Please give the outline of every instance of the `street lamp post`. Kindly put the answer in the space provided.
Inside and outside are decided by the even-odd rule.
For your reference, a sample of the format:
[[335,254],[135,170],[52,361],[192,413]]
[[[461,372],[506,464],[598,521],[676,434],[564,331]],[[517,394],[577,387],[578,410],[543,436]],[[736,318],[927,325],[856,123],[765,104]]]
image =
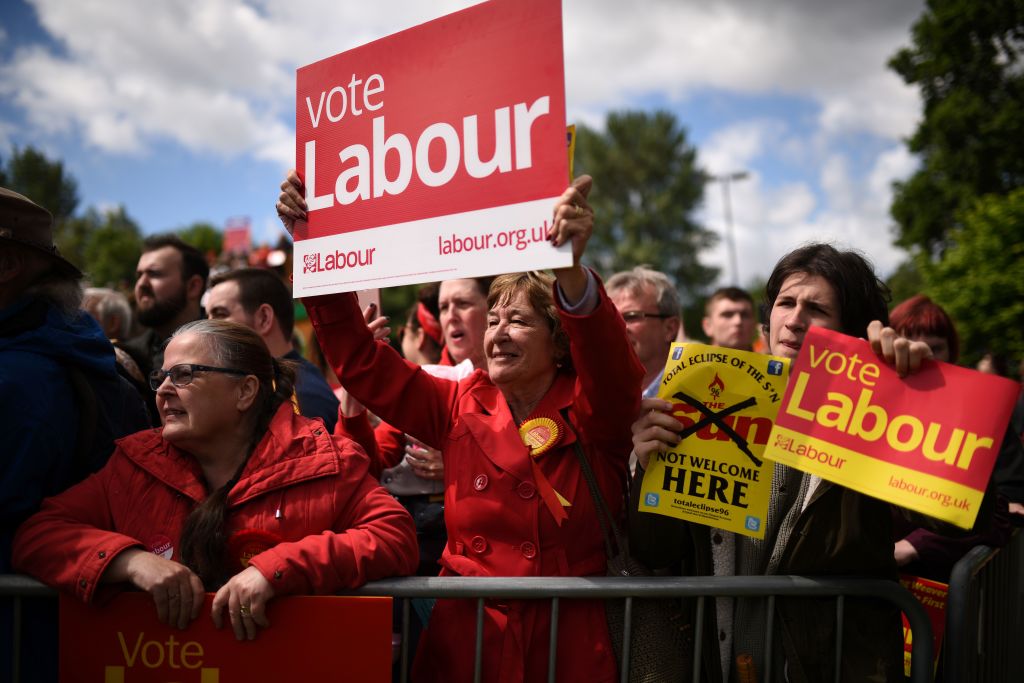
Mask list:
[[729,253],[730,262],[734,285],[739,286],[739,277],[737,256],[733,232],[733,225],[730,194],[730,186],[732,182],[749,178],[749,173],[745,171],[735,171],[726,174],[709,176],[709,180],[720,183],[723,189],[723,197],[726,228],[726,242]]

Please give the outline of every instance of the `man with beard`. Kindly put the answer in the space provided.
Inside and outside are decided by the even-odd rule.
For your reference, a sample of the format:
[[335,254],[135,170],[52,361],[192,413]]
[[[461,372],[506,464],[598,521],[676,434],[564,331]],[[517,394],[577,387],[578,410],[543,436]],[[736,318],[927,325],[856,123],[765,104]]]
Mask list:
[[144,333],[125,342],[122,346],[134,357],[145,377],[153,369],[162,367],[164,344],[173,332],[183,324],[205,317],[201,312],[200,301],[205,290],[209,267],[201,252],[172,234],[150,236],[144,242],[136,273],[135,294],[138,322],[147,329]]

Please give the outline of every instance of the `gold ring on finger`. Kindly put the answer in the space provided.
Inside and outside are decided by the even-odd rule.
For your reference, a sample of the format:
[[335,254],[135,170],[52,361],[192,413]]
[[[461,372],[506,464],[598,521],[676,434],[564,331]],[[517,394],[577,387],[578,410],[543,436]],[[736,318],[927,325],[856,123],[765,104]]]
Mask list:
[[578,205],[574,205],[576,210],[575,218],[579,218],[583,216],[584,212],[582,207]]
[[242,605],[239,609],[239,614],[244,618],[250,617],[250,607],[246,605]]

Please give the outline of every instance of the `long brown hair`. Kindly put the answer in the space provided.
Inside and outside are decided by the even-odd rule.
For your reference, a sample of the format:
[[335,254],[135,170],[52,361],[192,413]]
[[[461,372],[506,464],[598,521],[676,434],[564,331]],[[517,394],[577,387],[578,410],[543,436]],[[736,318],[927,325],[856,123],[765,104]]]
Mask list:
[[[259,382],[257,396],[246,418],[251,420],[252,428],[249,455],[261,440],[279,406],[290,399],[294,390],[295,370],[292,364],[273,357],[262,339],[256,332],[241,324],[220,320],[201,320],[184,325],[175,332],[174,336],[190,333],[199,336],[219,366],[241,370],[256,377]],[[229,492],[237,482],[248,459],[248,454],[231,479],[196,506],[185,520],[179,542],[182,562],[197,574],[207,590],[215,590],[226,582],[231,573],[226,556],[227,537],[225,532],[226,500]]]

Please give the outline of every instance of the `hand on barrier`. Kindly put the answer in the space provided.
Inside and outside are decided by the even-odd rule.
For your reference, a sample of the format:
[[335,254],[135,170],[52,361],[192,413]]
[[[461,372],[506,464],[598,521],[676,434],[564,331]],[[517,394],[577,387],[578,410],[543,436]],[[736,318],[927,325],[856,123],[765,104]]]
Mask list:
[[128,581],[152,596],[157,610],[157,615],[160,622],[182,630],[199,615],[205,598],[203,585],[199,577],[184,565],[144,550],[134,548],[122,552],[110,564],[103,577],[108,581]]
[[263,628],[270,627],[265,612],[266,605],[275,593],[271,584],[256,567],[251,566],[234,576],[215,594],[212,605],[212,617],[215,625],[218,629],[223,627],[223,611],[226,606],[231,625],[238,640],[255,640],[258,626]]

